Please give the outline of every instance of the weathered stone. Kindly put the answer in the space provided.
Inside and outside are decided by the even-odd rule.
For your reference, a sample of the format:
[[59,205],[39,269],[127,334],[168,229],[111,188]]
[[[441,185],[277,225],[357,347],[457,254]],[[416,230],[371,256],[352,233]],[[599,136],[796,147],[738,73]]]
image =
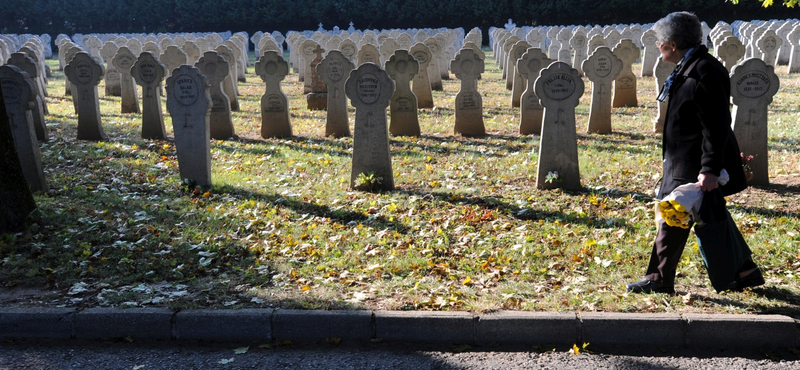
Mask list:
[[715,53],[717,57],[729,71],[743,58],[746,52],[746,48],[736,36],[732,35],[725,37],[715,49]]
[[592,96],[590,108],[589,120],[587,132],[592,133],[608,134],[612,132],[611,117],[611,88],[614,82],[623,68],[623,62],[608,47],[599,47],[594,52],[583,64],[583,70],[587,78],[591,81],[592,91]]
[[429,78],[432,91],[443,91],[443,85],[441,77],[441,72],[438,64],[442,52],[440,44],[433,38],[428,38],[422,43],[429,48],[431,59],[428,64],[428,69],[427,73]]
[[454,133],[464,136],[485,136],[485,128],[483,119],[482,98],[477,89],[477,79],[480,74],[484,72],[485,66],[484,60],[478,57],[472,49],[464,49],[460,50],[450,64],[450,69],[461,82],[460,89],[455,98],[455,120]]
[[767,64],[762,59],[750,58],[733,68],[731,76],[731,95],[733,103],[733,130],[738,142],[740,150],[744,159],[753,156],[746,164],[754,177],[747,182],[752,185],[769,185],[768,164],[768,107],[779,87],[779,80],[774,71],[774,67]]
[[44,87],[40,82],[41,79],[38,76],[39,71],[33,59],[23,53],[12,53],[7,64],[17,66],[21,71],[26,72],[31,79],[34,85],[34,93],[33,106],[31,110],[32,114],[33,122],[37,140],[45,141],[49,140],[49,132],[46,125],[44,116],[46,111],[45,97],[43,91]]
[[511,107],[520,107],[520,98],[527,85],[524,77],[517,69],[517,62],[530,47],[528,43],[524,41],[519,41],[513,45],[508,56],[507,72],[509,76],[513,76],[512,82]]
[[176,69],[180,66],[188,63],[188,57],[185,52],[178,47],[174,45],[168,45],[164,50],[159,57],[159,60],[164,63],[167,70],[166,73],[167,78],[171,75],[172,71]]
[[779,49],[782,45],[782,41],[773,30],[766,30],[756,42],[756,45],[761,55],[761,59],[765,61],[766,64],[775,67],[777,64],[777,58]]
[[583,75],[582,64],[588,57],[587,51],[588,47],[588,41],[586,33],[581,29],[576,29],[573,34],[569,41],[569,45],[571,46],[574,51],[574,58],[572,64],[573,68],[579,71],[580,74]]
[[800,24],[793,28],[791,32],[787,36],[787,40],[791,45],[788,65],[787,69],[788,73],[796,73],[800,72]]
[[535,92],[544,108],[544,115],[539,154],[539,162],[537,168],[537,189],[561,188],[568,189],[581,189],[577,145],[575,110],[584,91],[584,84],[579,73],[564,62],[554,62],[547,68],[541,71],[540,76],[535,83]]
[[306,95],[307,107],[310,110],[326,110],[328,101],[328,92],[326,83],[320,77],[317,70],[317,66],[322,62],[325,51],[318,44],[313,51],[315,56],[309,65],[310,73],[306,77],[310,76],[311,84],[311,92]]
[[223,44],[218,46],[214,50],[223,58],[228,62],[228,72],[222,83],[223,92],[228,96],[230,103],[231,111],[239,111],[240,107],[237,95],[236,80],[236,67],[234,51],[227,45]]
[[173,71],[173,75],[168,78],[166,87],[167,95],[166,103],[172,119],[173,129],[181,179],[194,182],[201,186],[211,186],[210,123],[210,112],[212,108],[212,99],[206,77],[202,75],[200,69],[187,65],[182,65]]
[[406,50],[399,49],[395,51],[386,63],[386,70],[389,75],[395,82],[395,89],[390,101],[390,123],[389,129],[393,136],[421,136],[421,131],[418,118],[417,99],[410,87],[410,80],[418,73],[419,67],[419,62]]
[[543,109],[534,91],[534,84],[539,75],[540,71],[552,63],[551,59],[547,58],[546,54],[537,48],[529,48],[521,57],[517,63],[517,69],[524,78],[527,86],[521,96],[520,122],[519,129],[520,135],[540,135],[541,131],[543,116]]
[[350,181],[351,186],[356,187],[358,177],[362,174],[366,175],[371,174],[376,178],[380,178],[380,183],[373,186],[382,190],[394,190],[394,184],[386,116],[386,110],[395,85],[386,72],[375,63],[364,63],[359,68],[352,71],[345,85],[345,91],[356,111],[353,145],[352,167]]
[[310,66],[311,62],[316,58],[316,54],[314,52],[315,48],[321,47],[315,41],[311,40],[305,40],[299,47],[300,58],[302,59],[303,70],[304,80],[303,93],[306,94],[313,92],[311,84],[312,82],[312,70]]
[[349,136],[349,122],[347,108],[347,97],[345,93],[345,85],[346,79],[355,67],[344,54],[337,50],[329,51],[325,58],[316,65],[316,75],[323,81],[327,88],[327,107],[326,136],[332,136],[336,137]]
[[656,46],[657,37],[654,30],[651,29],[644,32],[641,37],[640,41],[644,48],[640,76],[653,76],[653,69],[656,63],[656,61],[660,56],[660,52]]
[[151,139],[162,140],[166,138],[166,134],[161,103],[161,84],[166,73],[166,68],[156,57],[153,53],[145,51],[141,53],[139,57],[130,69],[130,72],[137,84],[141,85],[143,93],[142,100],[142,139]]
[[3,181],[0,181],[0,232],[4,233],[17,231],[23,226],[26,219],[37,207],[24,174],[16,148],[14,136],[6,110],[3,94],[0,94],[0,171],[3,175]]

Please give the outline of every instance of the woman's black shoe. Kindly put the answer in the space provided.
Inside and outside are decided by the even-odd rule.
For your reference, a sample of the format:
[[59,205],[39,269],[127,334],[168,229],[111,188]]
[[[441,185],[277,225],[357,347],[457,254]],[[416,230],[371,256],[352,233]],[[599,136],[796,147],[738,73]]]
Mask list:
[[675,294],[674,286],[666,286],[661,282],[657,282],[651,281],[647,279],[645,279],[632,283],[626,285],[626,291],[634,293],[664,293]]
[[743,291],[748,288],[759,286],[765,284],[765,280],[760,269],[756,267],[756,270],[748,274],[743,277],[739,277],[735,291]]

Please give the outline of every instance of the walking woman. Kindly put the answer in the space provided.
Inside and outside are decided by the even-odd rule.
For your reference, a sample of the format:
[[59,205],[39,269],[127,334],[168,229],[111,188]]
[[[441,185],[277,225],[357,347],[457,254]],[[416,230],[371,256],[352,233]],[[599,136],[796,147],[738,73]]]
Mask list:
[[[658,21],[653,28],[656,33],[658,47],[664,60],[678,64],[676,68],[666,81],[658,97],[659,102],[669,98],[662,143],[663,169],[661,184],[657,198],[662,199],[680,185],[699,182],[704,193],[700,216],[703,224],[695,224],[694,228],[712,285],[717,291],[732,290],[737,291],[764,284],[762,273],[752,259],[751,252],[726,208],[724,197],[744,190],[747,186],[741,162],[739,148],[731,128],[730,101],[730,79],[726,68],[715,58],[709,54],[704,42],[700,21],[694,14],[687,12],[675,12]],[[673,293],[676,270],[691,230],[667,225],[663,219],[657,219],[658,229],[645,279],[626,285],[627,290],[636,293]],[[723,186],[718,180],[723,168],[730,174],[730,180]]]

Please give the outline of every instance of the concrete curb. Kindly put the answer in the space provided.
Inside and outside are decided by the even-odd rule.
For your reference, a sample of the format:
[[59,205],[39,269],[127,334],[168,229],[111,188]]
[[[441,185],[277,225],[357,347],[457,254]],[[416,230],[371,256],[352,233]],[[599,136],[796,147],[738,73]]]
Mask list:
[[797,322],[790,317],[777,315],[634,314],[618,313],[551,313],[508,311],[477,315],[465,312],[393,311],[320,311],[257,309],[229,310],[188,310],[177,312],[161,308],[135,308],[129,309],[95,308],[78,311],[72,309],[22,308],[0,308],[0,338],[94,339],[131,337],[140,340],[194,340],[252,342],[289,341],[321,341],[332,337],[364,342],[374,339],[392,342],[464,344],[536,344],[569,345],[588,342],[595,346],[616,346],[685,347],[719,349],[746,348],[783,348],[800,346],[800,332]]

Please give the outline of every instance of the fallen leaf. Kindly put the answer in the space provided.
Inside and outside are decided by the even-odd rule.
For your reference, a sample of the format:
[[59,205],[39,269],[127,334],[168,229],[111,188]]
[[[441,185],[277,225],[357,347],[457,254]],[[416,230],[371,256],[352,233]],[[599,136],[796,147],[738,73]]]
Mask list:
[[222,359],[217,363],[222,364],[227,364],[235,361],[235,358],[231,358],[229,359]]
[[248,352],[249,348],[250,347],[241,347],[234,349],[234,353],[237,354],[244,354]]

